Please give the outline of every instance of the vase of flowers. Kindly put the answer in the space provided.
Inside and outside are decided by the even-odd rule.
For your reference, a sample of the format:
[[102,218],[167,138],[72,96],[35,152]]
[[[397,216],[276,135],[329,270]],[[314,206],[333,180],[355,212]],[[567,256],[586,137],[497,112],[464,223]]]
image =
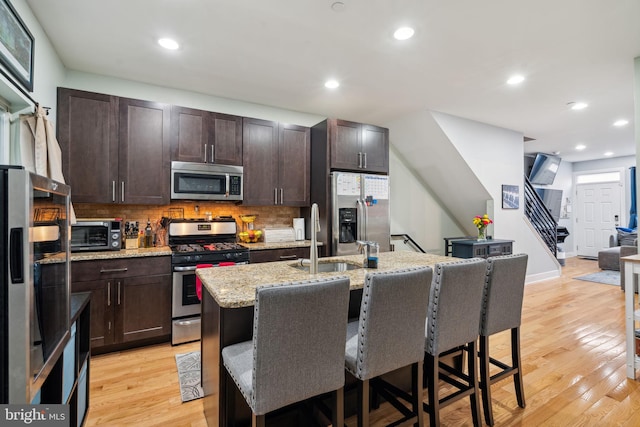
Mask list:
[[474,224],[478,230],[478,236],[477,241],[483,241],[487,240],[486,237],[486,229],[488,225],[494,223],[488,216],[488,214],[485,214],[481,216],[476,216],[472,219]]

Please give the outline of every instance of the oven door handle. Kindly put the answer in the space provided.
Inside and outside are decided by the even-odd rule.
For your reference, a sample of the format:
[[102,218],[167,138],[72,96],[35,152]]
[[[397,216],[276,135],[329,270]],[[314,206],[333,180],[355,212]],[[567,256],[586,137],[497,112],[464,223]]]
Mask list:
[[191,271],[195,271],[197,267],[195,266],[177,266],[173,267],[173,270],[178,272]]

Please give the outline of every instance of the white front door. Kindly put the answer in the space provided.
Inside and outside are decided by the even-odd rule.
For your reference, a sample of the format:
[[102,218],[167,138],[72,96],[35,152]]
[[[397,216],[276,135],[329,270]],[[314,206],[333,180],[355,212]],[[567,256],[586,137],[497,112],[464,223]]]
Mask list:
[[615,227],[620,225],[621,211],[621,185],[619,181],[609,183],[600,183],[580,184],[576,186],[577,190],[576,222],[577,252],[578,256],[596,257],[599,251],[609,246],[609,237],[616,232]]

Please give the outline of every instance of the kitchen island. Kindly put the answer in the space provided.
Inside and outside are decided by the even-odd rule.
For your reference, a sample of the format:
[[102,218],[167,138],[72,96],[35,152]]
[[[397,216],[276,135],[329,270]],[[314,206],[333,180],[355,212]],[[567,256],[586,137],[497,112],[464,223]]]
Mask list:
[[[243,425],[250,422],[251,411],[232,381],[228,376],[221,362],[221,351],[225,346],[252,339],[253,323],[253,308],[256,287],[268,284],[278,284],[337,276],[347,276],[350,280],[351,293],[349,307],[349,317],[358,317],[363,286],[366,273],[370,271],[389,271],[404,268],[422,266],[433,266],[440,262],[453,262],[455,258],[412,252],[400,251],[381,253],[379,257],[378,268],[373,270],[361,268],[345,271],[320,273],[313,275],[294,266],[300,262],[288,261],[243,265],[221,268],[198,269],[196,273],[203,283],[202,304],[202,335],[201,346],[202,368],[202,386],[205,394],[203,403],[205,415],[209,426],[227,426],[239,422]],[[331,261],[361,265],[362,255],[351,255],[338,257],[320,258],[320,264]]]

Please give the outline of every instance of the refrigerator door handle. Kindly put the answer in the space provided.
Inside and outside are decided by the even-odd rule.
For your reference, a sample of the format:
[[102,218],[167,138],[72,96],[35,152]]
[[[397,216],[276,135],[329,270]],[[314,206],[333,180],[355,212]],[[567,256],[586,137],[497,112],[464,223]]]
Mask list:
[[363,225],[364,234],[364,238],[367,242],[369,239],[367,227],[368,223],[368,207],[366,201],[362,200],[363,210],[363,216],[364,220]]
[[10,231],[10,274],[12,283],[24,283],[24,268],[23,245],[23,228],[12,228]]
[[361,199],[357,199],[356,203],[357,207],[357,233],[356,240],[363,240],[365,239],[363,226],[364,224],[364,212]]

